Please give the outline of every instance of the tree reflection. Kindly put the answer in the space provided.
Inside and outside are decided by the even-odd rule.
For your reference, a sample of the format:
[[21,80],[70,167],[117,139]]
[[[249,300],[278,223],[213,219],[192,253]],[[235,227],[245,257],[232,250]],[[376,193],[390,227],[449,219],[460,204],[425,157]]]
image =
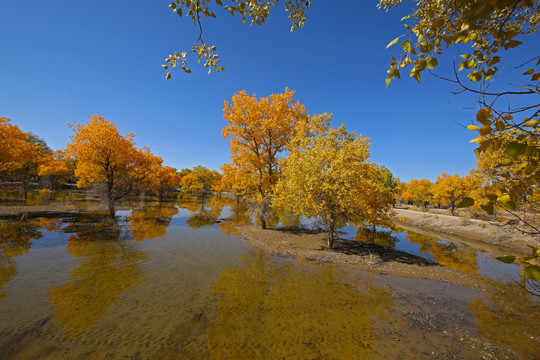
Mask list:
[[485,297],[472,299],[469,305],[470,310],[477,314],[478,332],[488,338],[495,344],[503,344],[517,352],[516,358],[529,359],[534,359],[538,358],[540,346],[540,308],[537,300],[527,294],[525,290],[513,283],[503,284],[492,280]]
[[210,359],[355,359],[368,357],[376,341],[371,321],[378,317],[386,317],[390,310],[391,302],[390,292],[376,287],[359,279],[348,280],[345,271],[331,265],[299,268],[289,263],[279,265],[273,262],[270,256],[259,250],[250,253],[244,258],[242,267],[225,269],[214,289],[214,294],[220,298],[218,308],[220,320],[208,329],[208,353]]
[[359,242],[372,243],[380,245],[385,247],[394,248],[399,240],[398,238],[392,235],[392,231],[380,230],[360,227],[357,232],[354,239]]
[[201,199],[197,203],[192,202],[182,203],[182,207],[190,211],[190,214],[186,222],[191,229],[196,230],[206,226],[210,226],[217,222],[225,205],[227,204],[227,200],[219,197],[206,197]]
[[68,252],[74,256],[82,258],[81,262],[72,269],[69,280],[65,285],[51,287],[49,294],[49,300],[54,309],[55,322],[63,327],[69,336],[76,337],[86,332],[95,325],[98,320],[104,316],[107,308],[116,305],[120,296],[125,292],[134,290],[144,282],[145,276],[140,264],[148,260],[148,254],[135,249],[125,240],[128,236],[119,225],[117,220],[102,219],[94,217],[71,223],[63,231],[74,234],[69,238]]
[[167,235],[166,229],[169,227],[172,217],[178,213],[178,207],[161,203],[159,204],[150,204],[145,206],[141,209],[133,210],[131,214],[128,218],[129,225],[131,229],[131,234],[138,243],[145,239],[149,240]]
[[12,258],[28,253],[32,244],[32,239],[38,239],[42,237],[42,234],[39,230],[38,226],[31,222],[15,221],[17,222],[0,222],[0,299],[6,298],[9,293],[3,289],[4,284],[12,280],[18,272],[16,264]]
[[226,205],[230,207],[231,213],[227,220],[219,223],[220,230],[227,236],[233,235],[235,236],[239,236],[238,226],[241,225],[251,224],[251,210],[247,203],[238,199],[229,199],[229,201]]
[[412,243],[418,244],[420,247],[419,252],[431,254],[438,263],[463,272],[473,275],[478,276],[478,269],[476,253],[477,251],[473,248],[449,242],[440,243],[437,238],[409,231],[406,238]]

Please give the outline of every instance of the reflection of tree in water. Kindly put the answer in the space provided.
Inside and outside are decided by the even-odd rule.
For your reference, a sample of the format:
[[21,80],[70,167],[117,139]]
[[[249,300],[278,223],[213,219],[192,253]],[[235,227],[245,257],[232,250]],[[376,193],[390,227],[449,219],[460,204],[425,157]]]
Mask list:
[[231,212],[228,218],[224,221],[218,224],[220,228],[221,232],[227,236],[233,235],[234,236],[239,236],[238,226],[241,225],[251,224],[251,209],[247,203],[238,198],[236,199],[228,199],[228,201],[224,204],[229,207]]
[[127,236],[116,220],[92,218],[77,222],[72,222],[63,231],[74,234],[70,237],[67,247],[69,253],[76,257],[82,257],[81,262],[72,269],[69,280],[65,285],[51,287],[49,294],[49,300],[54,309],[56,323],[62,326],[70,336],[75,337],[88,331],[98,320],[104,316],[107,308],[116,305],[120,296],[125,292],[134,290],[144,282],[145,276],[140,264],[148,260],[148,254],[135,249],[125,240]]
[[178,196],[177,202],[175,204],[181,208],[185,209],[191,212],[194,212],[198,210],[200,206],[201,202],[207,201],[209,197],[202,197],[183,192],[181,192]]
[[473,275],[478,275],[478,268],[477,263],[476,250],[473,248],[456,244],[450,242],[440,243],[437,238],[408,231],[406,238],[412,243],[418,244],[420,247],[419,252],[431,254],[438,263],[463,272]]
[[[246,202],[231,198],[223,200],[224,206],[229,206],[231,213],[227,220],[219,223],[220,230],[227,236],[232,235],[238,236],[240,234],[237,227],[240,225],[247,225],[253,223],[252,218],[254,211]],[[267,227],[272,228],[278,227],[288,229],[295,229],[301,227],[301,221],[300,216],[296,215],[291,212],[281,208],[277,208],[269,207],[267,210],[267,217],[265,218]],[[260,226],[260,221],[259,217],[255,217],[255,224]]]
[[223,208],[226,204],[226,199],[213,196],[215,197],[209,197],[199,198],[199,202],[193,202],[181,203],[180,206],[190,211],[190,214],[186,222],[191,229],[196,230],[206,226],[210,226],[217,222],[221,214]]
[[162,203],[160,204],[148,204],[141,209],[133,210],[131,214],[128,218],[129,225],[131,229],[131,234],[138,243],[145,239],[149,240],[167,235],[167,231],[166,230],[170,224],[172,217],[178,213],[178,209],[174,206]]
[[219,282],[214,286],[214,293],[220,298],[218,308],[220,320],[207,330],[209,358],[216,359],[352,359],[367,358],[376,341],[371,322],[372,318],[387,316],[391,303],[390,293],[358,279],[348,280],[344,271],[330,265],[323,266],[298,268],[289,263],[282,265],[275,264],[270,256],[261,251],[254,251],[243,259],[244,267],[230,268],[222,272]]
[[497,345],[504,345],[513,349],[516,353],[514,358],[527,359],[537,359],[540,354],[540,307],[537,299],[535,300],[516,284],[512,283],[503,284],[492,280],[492,285],[488,289],[486,296],[473,299],[469,304],[469,309],[477,315],[478,332]]
[[38,228],[43,229],[49,232],[59,232],[63,225],[63,221],[57,218],[47,218],[39,217],[41,218],[36,218],[29,220],[29,223],[37,227]]
[[0,299],[7,297],[9,293],[3,290],[4,284],[12,280],[18,272],[16,265],[12,258],[25,254],[29,251],[32,243],[31,239],[38,239],[42,237],[41,233],[38,226],[31,222],[14,221],[0,222]]
[[357,231],[355,237],[355,241],[367,243],[372,243],[380,245],[385,247],[394,248],[399,240],[398,238],[392,235],[392,231],[382,230],[367,228],[360,227]]

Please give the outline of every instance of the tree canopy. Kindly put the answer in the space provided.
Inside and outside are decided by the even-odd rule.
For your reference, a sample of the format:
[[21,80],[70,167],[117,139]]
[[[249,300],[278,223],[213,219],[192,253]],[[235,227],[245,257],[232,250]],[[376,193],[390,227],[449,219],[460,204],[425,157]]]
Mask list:
[[232,103],[225,102],[224,115],[228,125],[223,128],[222,133],[224,138],[230,138],[231,162],[222,166],[225,181],[233,191],[247,194],[250,199],[262,205],[261,214],[261,226],[265,228],[264,214],[274,187],[279,177],[279,167],[278,162],[290,139],[296,132],[297,127],[306,120],[307,116],[304,105],[297,101],[293,100],[294,91],[286,89],[284,93],[271,95],[265,98],[257,99],[255,95],[248,95],[244,90],[232,96]]
[[276,188],[275,204],[291,209],[294,213],[321,217],[329,233],[328,247],[333,248],[335,231],[339,222],[346,222],[361,225],[365,224],[391,226],[391,214],[390,205],[393,196],[385,190],[385,172],[377,165],[369,162],[369,139],[357,135],[353,132],[347,132],[343,123],[338,129],[330,127],[331,115],[323,114],[311,117],[307,125],[300,129],[291,140],[291,149],[289,155],[280,161],[282,176]]
[[136,186],[150,186],[149,175],[156,166],[161,164],[162,160],[151,153],[149,148],[137,149],[134,142],[132,133],[128,133],[124,136],[119,133],[114,123],[99,115],[90,115],[90,121],[85,124],[75,123],[69,126],[75,131],[67,148],[68,154],[77,159],[77,166],[74,173],[78,178],[77,186],[82,187],[98,184],[104,187],[103,191],[111,217],[115,217],[114,205],[118,200],[124,197]]

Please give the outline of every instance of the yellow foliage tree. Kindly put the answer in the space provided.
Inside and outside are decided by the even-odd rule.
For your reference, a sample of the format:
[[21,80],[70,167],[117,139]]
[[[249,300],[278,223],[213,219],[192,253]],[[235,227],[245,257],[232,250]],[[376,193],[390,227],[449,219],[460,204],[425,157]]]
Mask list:
[[276,195],[274,201],[276,205],[291,209],[294,213],[320,217],[328,230],[328,247],[333,248],[336,225],[345,221],[359,225],[367,224],[391,226],[391,195],[385,192],[385,174],[378,165],[369,162],[369,139],[357,135],[353,132],[347,132],[343,124],[337,129],[329,127],[330,115],[325,114],[312,116],[310,121],[292,138],[290,155],[279,163],[284,174],[276,187]]
[[[477,161],[477,168],[473,172],[475,176],[482,179],[482,189],[476,192],[469,204],[479,205],[482,209],[492,215],[497,209],[507,214],[511,219],[510,224],[514,224],[516,220],[526,226],[520,226],[520,230],[536,235],[540,234],[540,195],[538,178],[540,174],[538,166],[540,158],[540,152],[531,152],[524,148],[528,155],[506,151],[504,147],[491,152],[480,152]],[[517,146],[514,135],[516,131],[510,130],[501,138],[509,147],[512,143]]]
[[284,93],[271,95],[265,98],[257,99],[255,95],[248,95],[244,90],[232,96],[232,103],[225,102],[224,116],[228,123],[222,130],[223,138],[230,138],[231,162],[222,166],[224,177],[234,192],[239,193],[245,193],[249,199],[260,205],[259,214],[262,229],[266,228],[266,216],[271,195],[279,177],[279,167],[278,162],[290,139],[296,132],[298,126],[306,121],[307,117],[305,107],[300,102],[293,100],[294,91],[286,89]]
[[203,166],[199,165],[195,167],[181,179],[182,188],[189,191],[200,192],[204,194],[214,190],[219,183],[221,176],[217,171],[209,169]]
[[64,180],[68,177],[71,172],[69,166],[69,161],[70,160],[66,159],[64,151],[60,150],[57,150],[44,158],[42,162],[39,166],[38,173],[39,176],[49,178],[50,185],[52,189],[56,189],[60,181]]
[[431,188],[433,184],[429,180],[425,179],[419,180],[413,179],[410,183],[406,184],[402,195],[405,201],[411,201],[419,207],[423,206],[425,207],[432,199]]
[[148,148],[136,149],[133,139],[134,135],[130,132],[123,136],[119,133],[115,125],[101,116],[91,114],[88,124],[81,124],[75,123],[69,126],[75,131],[67,148],[68,154],[77,160],[77,167],[74,174],[78,177],[77,187],[93,185],[103,185],[103,194],[111,216],[115,216],[115,203],[120,199],[126,196],[136,185],[148,186],[148,177],[152,170],[154,165],[161,164],[162,159],[152,155]]
[[18,126],[12,124],[10,119],[5,117],[0,117],[0,172],[8,172],[13,170],[16,166],[16,162],[23,150],[28,135],[20,130]]
[[[475,152],[482,162],[487,156],[497,159],[497,169],[503,173],[520,178],[519,184],[506,183],[504,187],[497,185],[498,193],[491,192],[491,198],[483,201],[483,208],[489,213],[493,213],[493,206],[500,202],[507,208],[516,203],[516,198],[531,192],[529,188],[537,186],[540,181],[540,104],[538,100],[540,81],[540,58],[535,47],[540,20],[540,5],[539,1],[476,0],[452,1],[415,0],[410,15],[405,17],[407,33],[390,42],[389,46],[401,42],[401,56],[397,59],[393,57],[388,71],[387,86],[393,78],[401,78],[400,71],[408,67],[410,75],[420,82],[420,74],[426,70],[432,70],[438,66],[438,58],[449,46],[456,46],[460,54],[454,78],[448,80],[460,87],[455,93],[468,92],[478,96],[480,107],[476,115],[476,123],[468,126],[470,130],[479,132],[477,137],[471,141],[479,144]],[[403,0],[380,0],[379,7],[389,10],[403,2]],[[520,46],[520,52],[513,51],[514,57],[506,57],[506,51],[511,51]],[[505,78],[510,79],[507,84],[501,83]],[[497,76],[504,70],[505,76]],[[459,74],[467,73],[466,79]]]
[[22,182],[24,199],[27,200],[28,187],[28,183],[31,178],[36,176],[38,167],[43,158],[45,150],[43,146],[45,142],[34,135],[21,131],[17,126],[12,124],[10,119],[4,117],[0,117],[0,173],[11,177]]
[[156,173],[156,182],[155,182],[160,202],[163,201],[165,194],[169,191],[177,187],[181,182],[181,177],[177,173],[175,168],[168,166],[160,166]]
[[471,195],[475,188],[479,185],[478,181],[475,177],[468,175],[462,178],[458,174],[452,175],[443,172],[437,179],[436,183],[431,188],[434,201],[446,206],[450,204],[452,216],[454,214],[456,206],[466,197]]

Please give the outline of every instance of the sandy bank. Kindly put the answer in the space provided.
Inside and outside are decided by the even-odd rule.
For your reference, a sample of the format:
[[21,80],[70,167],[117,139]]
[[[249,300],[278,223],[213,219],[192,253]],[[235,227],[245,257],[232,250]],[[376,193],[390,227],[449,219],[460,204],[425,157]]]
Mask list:
[[238,228],[244,240],[271,253],[289,255],[301,262],[335,263],[342,266],[389,275],[414,278],[427,279],[451,283],[476,290],[485,291],[486,284],[482,280],[475,277],[416,256],[398,250],[387,248],[374,244],[368,244],[344,240],[336,240],[335,248],[331,251],[326,248],[326,234],[303,231],[272,229],[263,230],[254,225],[245,225]]
[[400,220],[396,222],[396,225],[413,231],[422,233],[431,232],[427,235],[434,235],[441,233],[459,237],[461,241],[466,240],[481,246],[481,243],[498,246],[504,252],[509,250],[521,253],[525,252],[529,254],[530,250],[526,245],[540,247],[540,239],[525,235],[509,226],[503,226],[498,224],[476,219],[467,219],[454,216],[430,213],[401,209],[394,209],[394,212],[399,216]]
[[82,205],[71,205],[61,202],[56,202],[43,205],[29,205],[0,206],[0,219],[19,219],[26,218],[26,219],[42,217],[61,217],[89,213],[102,212],[106,211],[106,208],[100,204],[90,203]]

